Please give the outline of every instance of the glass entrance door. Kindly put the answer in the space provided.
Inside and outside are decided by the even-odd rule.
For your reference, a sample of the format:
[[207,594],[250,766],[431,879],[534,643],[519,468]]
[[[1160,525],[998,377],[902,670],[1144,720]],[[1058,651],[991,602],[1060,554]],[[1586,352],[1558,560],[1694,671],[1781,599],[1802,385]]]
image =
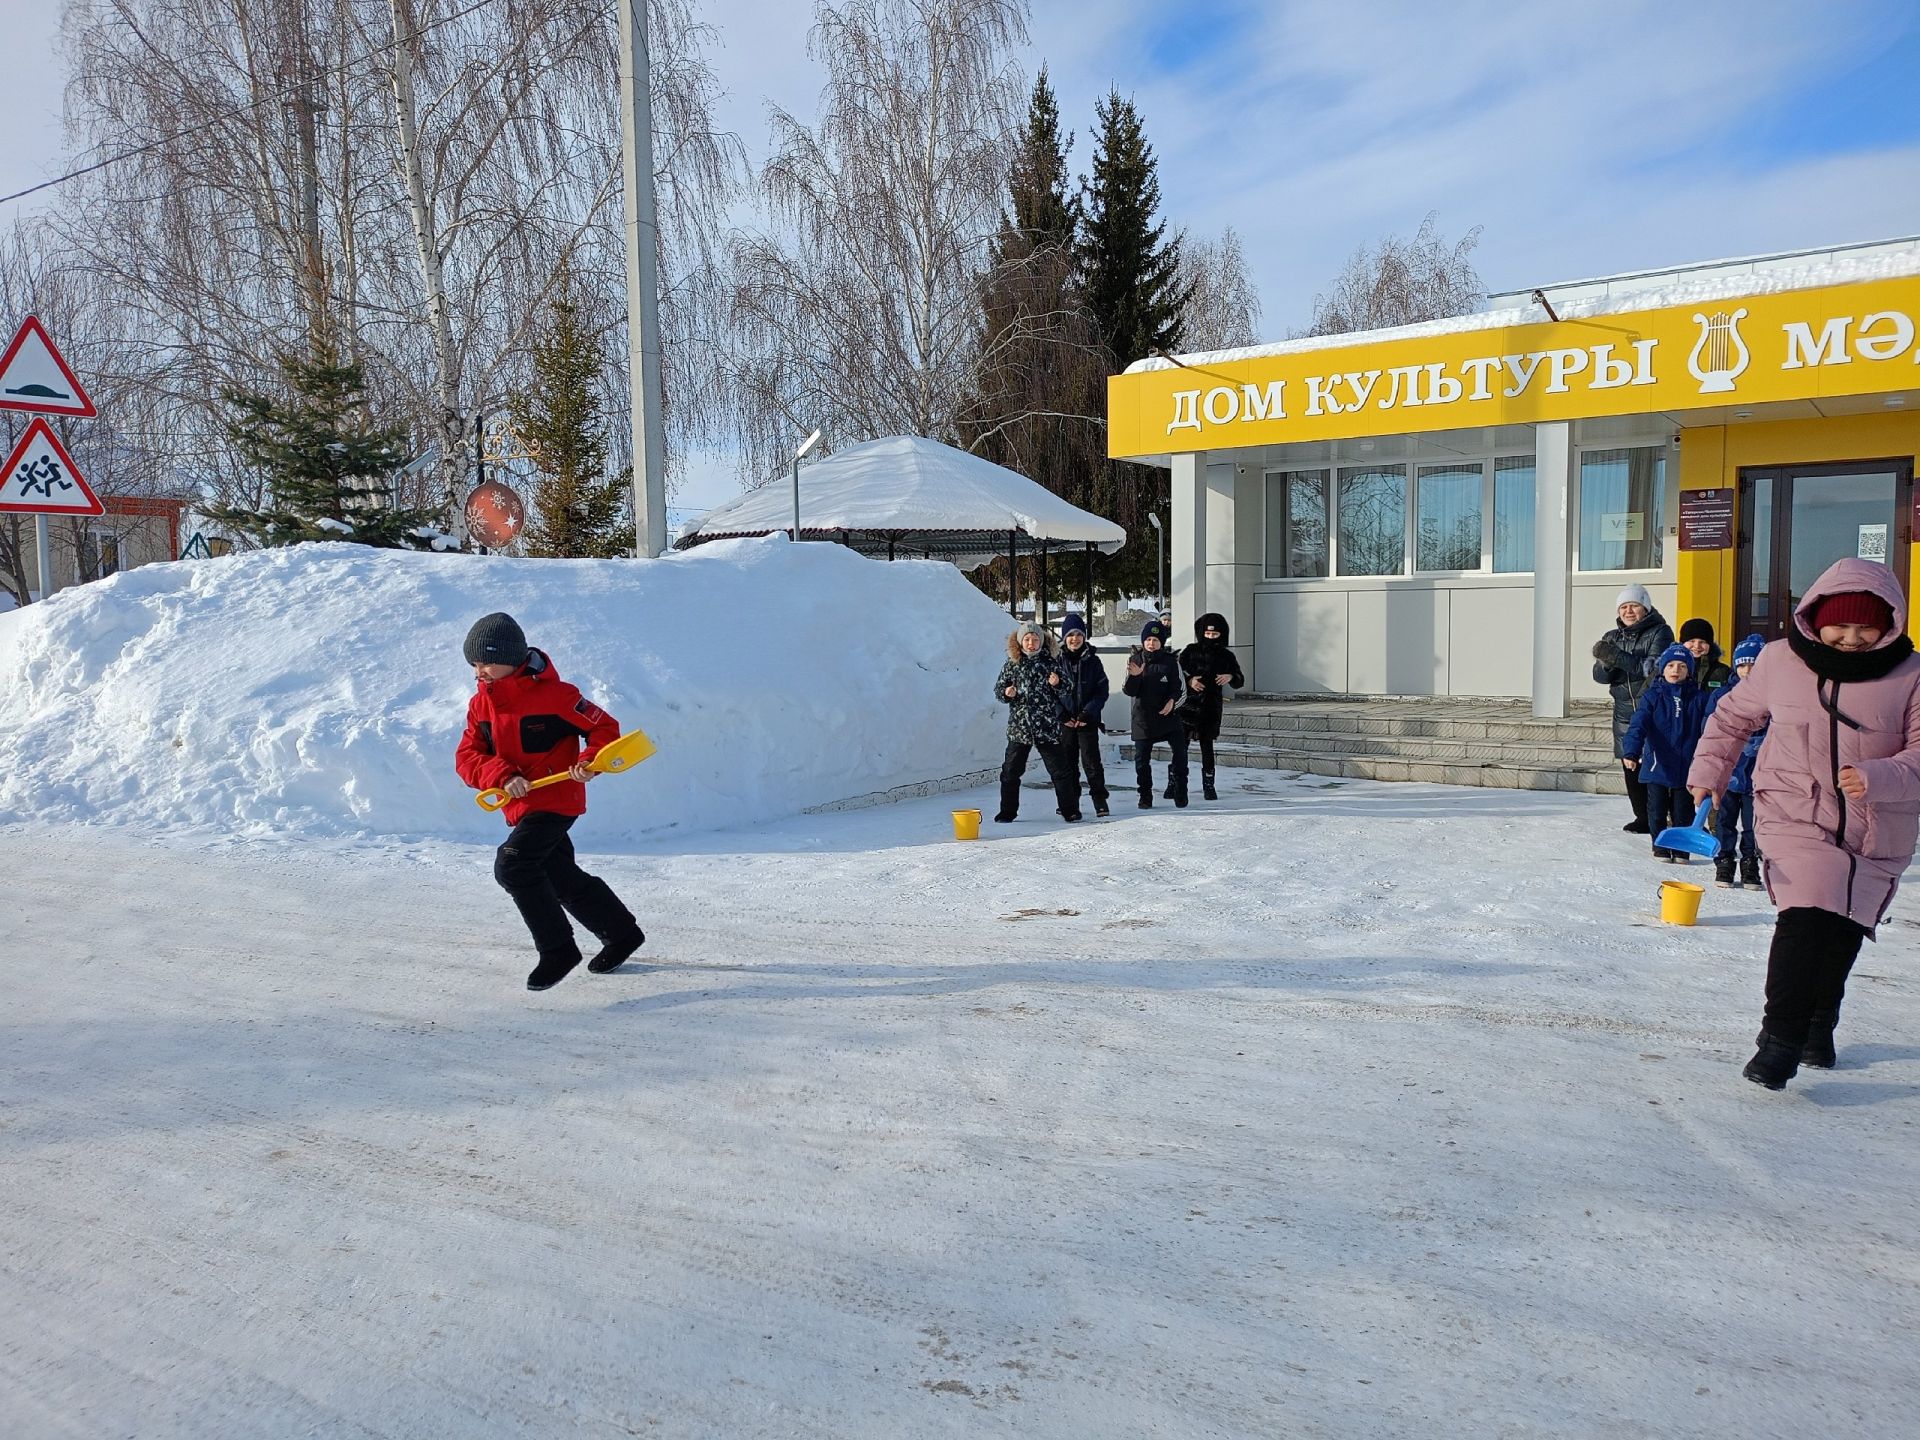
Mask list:
[[1850,556],[1882,561],[1906,584],[1912,485],[1912,461],[1901,460],[1790,467],[1762,467],[1741,471],[1738,585],[1735,640],[1754,631],[1771,640],[1784,636],[1791,615],[1810,585],[1833,561]]

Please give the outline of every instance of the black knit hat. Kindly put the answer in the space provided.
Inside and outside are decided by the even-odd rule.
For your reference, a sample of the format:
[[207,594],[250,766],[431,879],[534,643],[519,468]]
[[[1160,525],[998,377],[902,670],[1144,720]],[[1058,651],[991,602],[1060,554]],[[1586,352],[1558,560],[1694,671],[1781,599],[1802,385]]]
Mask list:
[[517,667],[527,660],[530,651],[520,625],[504,612],[494,612],[476,621],[468,633],[463,646],[464,658],[468,664],[504,664]]
[[1703,640],[1711,644],[1715,642],[1713,627],[1708,619],[1696,617],[1688,620],[1682,625],[1678,639],[1683,643],[1695,639]]

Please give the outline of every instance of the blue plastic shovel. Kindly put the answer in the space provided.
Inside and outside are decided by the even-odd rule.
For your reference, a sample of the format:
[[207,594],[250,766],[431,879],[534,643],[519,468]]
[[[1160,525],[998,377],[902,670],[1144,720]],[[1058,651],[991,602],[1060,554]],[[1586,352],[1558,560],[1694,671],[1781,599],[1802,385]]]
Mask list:
[[1654,845],[1662,849],[1675,850],[1710,858],[1718,853],[1718,840],[1708,829],[1713,811],[1712,800],[1702,803],[1695,821],[1691,826],[1666,828],[1654,839]]

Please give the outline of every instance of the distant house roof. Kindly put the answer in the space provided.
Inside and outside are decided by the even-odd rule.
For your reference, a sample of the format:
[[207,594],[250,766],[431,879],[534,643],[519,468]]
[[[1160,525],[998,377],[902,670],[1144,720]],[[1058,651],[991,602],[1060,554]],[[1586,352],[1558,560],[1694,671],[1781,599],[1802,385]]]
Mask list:
[[[931,556],[971,569],[1007,553],[1010,535],[1017,533],[1024,549],[1040,543],[1053,549],[1117,551],[1127,536],[1119,525],[1072,505],[1027,477],[959,449],[920,437],[897,436],[862,443],[801,469],[801,529],[805,536],[838,540],[870,555]],[[711,511],[676,543],[682,549],[712,540],[785,531],[793,526],[792,484],[777,481]]]

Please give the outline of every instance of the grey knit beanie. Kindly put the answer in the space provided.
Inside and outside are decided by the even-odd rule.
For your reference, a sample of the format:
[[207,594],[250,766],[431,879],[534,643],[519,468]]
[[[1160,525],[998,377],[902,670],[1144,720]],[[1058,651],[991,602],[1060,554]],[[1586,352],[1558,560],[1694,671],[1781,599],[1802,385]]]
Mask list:
[[529,655],[529,647],[521,627],[511,616],[503,612],[494,612],[475,622],[465,639],[463,653],[467,664],[504,664],[516,667],[525,663]]

